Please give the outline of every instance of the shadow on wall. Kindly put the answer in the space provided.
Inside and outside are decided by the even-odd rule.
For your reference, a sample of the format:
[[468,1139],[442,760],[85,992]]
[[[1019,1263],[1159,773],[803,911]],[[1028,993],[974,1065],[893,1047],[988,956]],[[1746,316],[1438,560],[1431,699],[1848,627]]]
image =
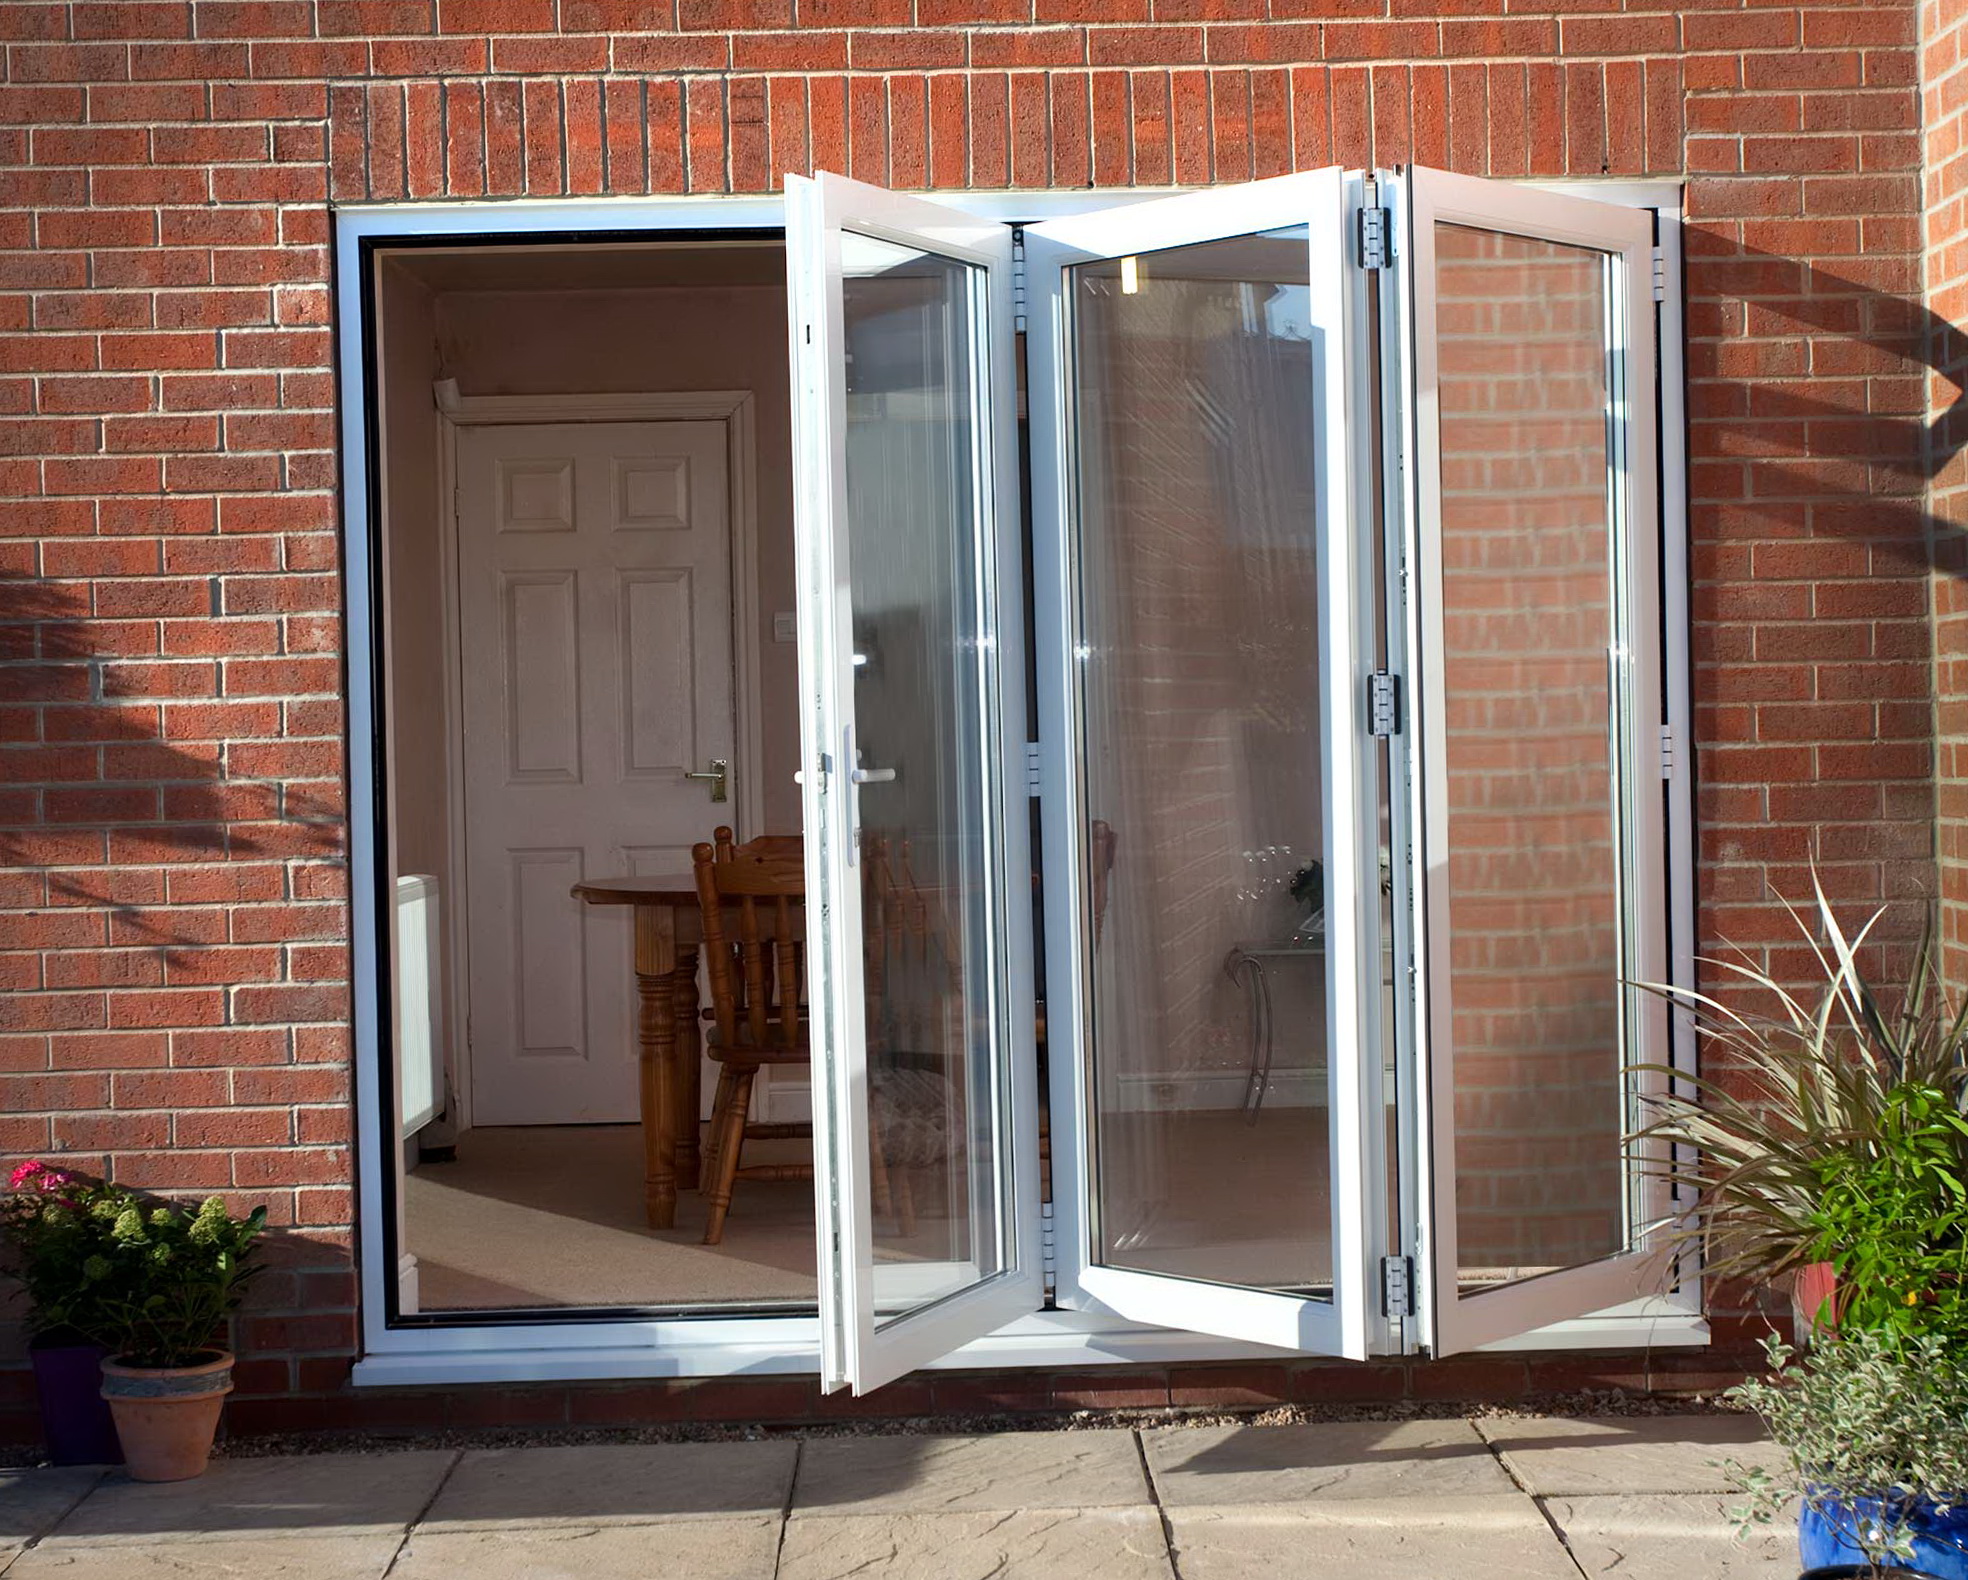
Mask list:
[[[14,888],[9,946],[33,949],[126,948],[129,975],[74,986],[164,985],[176,960],[136,946],[209,946],[233,941],[203,917],[174,914],[174,907],[301,898],[286,891],[291,876],[277,865],[236,872],[208,865],[339,859],[344,810],[338,800],[268,778],[245,779],[228,772],[228,755],[240,737],[280,737],[284,724],[279,701],[241,703],[224,695],[220,656],[160,650],[155,619],[104,618],[91,612],[93,585],[0,574],[0,676],[4,676],[6,719],[0,738],[0,864],[46,884],[44,897]],[[35,905],[76,910],[74,926],[22,913]],[[108,911],[105,927],[86,911],[95,906]],[[138,969],[138,954],[154,962],[151,974]]]
[[[1698,682],[1697,740],[1709,753],[1701,767],[1703,860],[1726,863],[1704,876],[1704,894],[1722,910],[1808,898],[1814,860],[1835,902],[1891,905],[1873,968],[1901,975],[1932,904],[1935,742],[1931,661],[1944,638],[1930,622],[1927,580],[1933,574],[1968,584],[1966,525],[1929,511],[1924,495],[1968,442],[1968,336],[1913,298],[1692,227],[1687,234],[1690,469],[1697,675],[1751,663],[1813,667],[1808,688],[1786,697],[1776,670],[1745,691]],[[1784,805],[1747,818],[1716,804],[1732,786],[1770,782],[1771,768],[1718,763],[1717,747],[1815,746],[1811,774],[1783,785]],[[1779,970],[1811,968],[1802,938],[1768,951]],[[1946,408],[1927,417],[1929,373],[1958,386]]]
[[[1799,506],[1811,507],[1816,537],[1845,536],[1886,544],[1923,544],[1933,535],[1959,536],[1968,526],[1929,515],[1915,490],[1937,478],[1968,442],[1968,333],[1911,299],[1840,277],[1835,271],[1690,229],[1687,243],[1688,317],[1689,422],[1736,428],[1740,436],[1723,455],[1697,458],[1695,466],[1748,463],[1748,490],[1739,503],[1751,513],[1767,513],[1794,530]],[[1958,385],[1954,401],[1930,419],[1925,416],[1925,389],[1917,392],[1922,415],[1867,410],[1871,380],[1928,371]],[[1848,389],[1862,403],[1854,407],[1811,392],[1831,384]],[[1806,424],[1795,444],[1757,425]],[[1730,498],[1726,488],[1697,486],[1692,492],[1706,501]],[[1925,552],[1901,568],[1931,568]],[[1755,359],[1734,366],[1734,355]]]
[[[331,1024],[347,1017],[341,916],[317,938],[288,912],[295,902],[339,900],[345,889],[339,785],[304,787],[274,778],[293,704],[278,700],[279,668],[299,656],[270,655],[276,621],[240,616],[237,656],[227,652],[229,620],[158,612],[98,613],[101,583],[0,575],[0,987],[0,1034],[57,1040],[10,1090],[0,1152],[55,1157],[69,1166],[182,1200],[224,1189],[240,1207],[266,1203],[274,1220],[267,1267],[240,1322],[241,1394],[290,1390],[295,1350],[344,1355],[353,1349],[354,1286],[346,1230],[297,1231],[297,1185],[344,1185],[347,1162],[302,1149],[346,1145],[346,1058],[324,1038],[303,1050],[294,1023]],[[0,1391],[0,1408],[33,1409],[18,1376]],[[347,1221],[340,1192],[328,1218]],[[34,1431],[17,1417],[7,1436]]]

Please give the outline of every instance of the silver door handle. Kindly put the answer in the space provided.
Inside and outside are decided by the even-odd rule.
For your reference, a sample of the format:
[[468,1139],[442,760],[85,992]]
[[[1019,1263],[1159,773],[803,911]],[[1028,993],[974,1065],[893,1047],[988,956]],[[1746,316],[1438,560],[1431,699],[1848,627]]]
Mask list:
[[893,782],[897,776],[895,768],[864,768],[859,765],[859,753],[854,743],[854,726],[848,723],[842,731],[842,759],[849,787],[847,799],[847,829],[845,855],[847,866],[856,865],[861,837],[861,826],[858,788],[863,785]]
[[728,799],[728,781],[729,765],[727,759],[713,758],[707,771],[687,771],[681,776],[687,780],[710,782],[711,787],[710,800],[714,803],[725,803]]

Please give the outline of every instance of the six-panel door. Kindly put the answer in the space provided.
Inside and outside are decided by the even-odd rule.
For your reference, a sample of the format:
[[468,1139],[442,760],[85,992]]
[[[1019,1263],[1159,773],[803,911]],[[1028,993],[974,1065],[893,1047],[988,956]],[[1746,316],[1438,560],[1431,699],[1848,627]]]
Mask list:
[[[465,881],[474,1123],[482,1125],[633,1122],[639,1113],[626,909],[585,906],[569,892],[575,883],[622,873],[681,873],[715,813],[703,786],[682,776],[709,760],[734,756],[727,435],[719,422],[497,424],[462,428],[458,444],[458,578],[463,667]],[[406,797],[398,817],[417,815]]]

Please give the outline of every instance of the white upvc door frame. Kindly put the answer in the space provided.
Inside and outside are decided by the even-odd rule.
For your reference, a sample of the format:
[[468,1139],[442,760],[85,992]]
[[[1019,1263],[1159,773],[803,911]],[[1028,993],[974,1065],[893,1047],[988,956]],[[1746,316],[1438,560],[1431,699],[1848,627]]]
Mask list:
[[[331,243],[346,630],[357,1253],[361,1354],[351,1376],[357,1386],[449,1385],[812,1373],[819,1359],[819,1325],[812,1314],[629,1315],[608,1322],[536,1313],[399,1324],[390,1315],[395,1269],[388,1255],[392,1158],[382,1127],[392,1099],[383,1068],[388,969],[379,948],[388,829],[376,690],[382,616],[377,531],[369,492],[376,477],[372,432],[373,249],[471,243],[623,242],[783,229],[786,209],[781,198],[698,195],[648,198],[569,198],[336,205]],[[1694,881],[1680,283],[1681,188],[1672,182],[1558,183],[1561,190],[1660,214],[1670,294],[1662,310],[1663,504],[1669,719],[1675,729],[1673,908],[1676,982],[1693,982]],[[1061,1301],[925,1364],[930,1368],[1033,1367],[1071,1368],[1265,1358],[1275,1349],[1128,1320],[1074,1292],[1069,1265],[1061,1264]],[[1709,1340],[1693,1279],[1674,1292],[1493,1343],[1489,1348],[1597,1349],[1704,1346]],[[922,200],[1012,224],[1106,212],[1179,194],[1175,188],[919,194]],[[1069,1147],[1053,1157],[1052,1192],[1062,1222],[1088,1186]],[[1403,1147],[1403,1223],[1414,1223],[1414,1148]],[[1056,1125],[1064,1075],[1055,1059],[1051,1081]],[[1061,744],[1048,730],[1041,759],[1049,764]]]
[[[1028,836],[1022,744],[1026,736],[1011,230],[1004,224],[837,176],[787,178],[787,232],[794,417],[795,524],[800,567],[801,774],[808,904],[809,990],[813,1020],[814,1172],[818,1219],[822,1388],[866,1392],[1043,1305]],[[977,644],[987,721],[980,761],[994,765],[983,791],[991,886],[989,1034],[970,1054],[995,1059],[994,1156],[968,1164],[993,1173],[982,1210],[1000,1234],[999,1266],[956,1292],[881,1323],[877,1309],[858,806],[853,627],[855,596],[846,469],[847,385],[843,299],[843,236],[871,237],[970,265],[974,284],[970,408],[977,415],[972,496],[980,543],[984,639]]]
[[[1625,1305],[1654,1309],[1671,1280],[1654,1232],[1672,1213],[1655,1157],[1642,1150],[1629,1231],[1632,1250],[1466,1295],[1459,1292],[1453,1016],[1449,978],[1448,820],[1442,629],[1441,472],[1435,301],[1435,226],[1450,224],[1544,240],[1599,252],[1609,267],[1608,353],[1617,381],[1609,423],[1614,468],[1614,530],[1624,555],[1614,590],[1619,639],[1608,669],[1619,678],[1616,771],[1623,832],[1622,921],[1630,978],[1624,986],[1628,1063],[1667,1063],[1671,1057],[1666,1003],[1640,986],[1673,980],[1667,954],[1666,786],[1658,772],[1665,712],[1660,634],[1660,530],[1652,217],[1641,210],[1420,167],[1378,177],[1390,205],[1401,212],[1399,268],[1410,407],[1389,426],[1406,429],[1405,551],[1410,572],[1403,638],[1413,677],[1409,754],[1410,880],[1417,903],[1411,945],[1419,996],[1414,1021],[1417,1121],[1414,1154],[1419,1212],[1420,1342],[1438,1356],[1509,1341],[1556,1323]],[[1640,1100],[1661,1085],[1660,1076],[1644,1072],[1629,1087]]]
[[[1057,1303],[1299,1352],[1364,1357],[1387,1341],[1375,1269],[1384,1253],[1385,1214],[1367,1210],[1387,1172],[1381,1060],[1364,1050],[1381,1046],[1376,791],[1366,718],[1372,608],[1370,484],[1372,416],[1365,403],[1365,291],[1352,249],[1362,191],[1361,177],[1332,167],[1027,226],[1028,369],[1040,738],[1048,744],[1040,764],[1045,893]],[[1082,667],[1086,657],[1079,598],[1071,270],[1074,265],[1302,226],[1307,228],[1315,381],[1315,535],[1320,593],[1323,845],[1329,914],[1348,921],[1327,930],[1328,1058],[1333,1286],[1329,1300],[1103,1265],[1092,1216],[1095,1179],[1090,1034],[1091,926],[1085,889]]]

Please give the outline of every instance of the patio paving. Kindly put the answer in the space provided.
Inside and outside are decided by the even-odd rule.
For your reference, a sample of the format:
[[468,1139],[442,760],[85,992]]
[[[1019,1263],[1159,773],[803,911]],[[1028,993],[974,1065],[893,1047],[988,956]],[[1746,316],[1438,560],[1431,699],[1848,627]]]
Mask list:
[[146,1488],[111,1470],[0,1472],[0,1578],[15,1580],[641,1580],[674,1575],[706,1580],[1279,1580],[1328,1572],[1359,1580],[1593,1580],[1673,1574],[1677,1580],[1793,1580],[1798,1564],[1788,1528],[1735,1540],[1729,1462],[1753,1463],[1768,1451],[1747,1419],[1689,1415],[1568,1420],[1539,1418],[1107,1429],[958,1436],[879,1435],[686,1444],[561,1445],[477,1451],[417,1450],[222,1459],[199,1481]]

